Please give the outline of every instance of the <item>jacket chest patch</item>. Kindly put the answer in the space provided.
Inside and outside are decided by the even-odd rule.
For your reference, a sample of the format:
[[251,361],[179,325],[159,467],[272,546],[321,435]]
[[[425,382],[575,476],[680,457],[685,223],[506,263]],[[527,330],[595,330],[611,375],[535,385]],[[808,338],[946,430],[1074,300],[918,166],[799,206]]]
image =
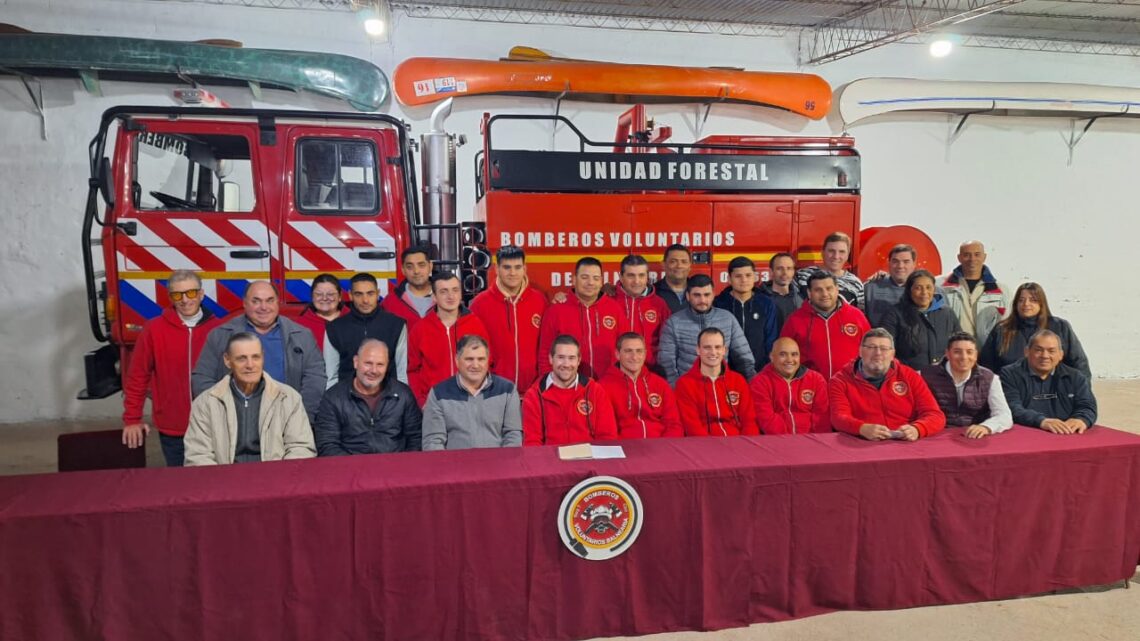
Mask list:
[[658,319],[657,311],[653,310],[645,310],[643,314],[643,318],[646,322],[651,323],[656,323]]
[[842,332],[847,335],[852,337],[856,336],[858,332],[858,328],[856,324],[852,323],[846,323],[842,325]]
[[901,381],[897,381],[892,384],[891,388],[892,392],[898,396],[906,396],[909,390],[908,386],[905,382]]
[[536,313],[537,314],[533,314],[531,320],[532,324],[535,328],[539,328],[541,324],[541,315]]
[[726,395],[728,404],[732,406],[737,406],[740,402],[740,392],[729,390]]
[[814,401],[815,392],[812,390],[801,390],[799,397],[802,403],[806,405],[812,405]]
[[650,393],[648,396],[647,401],[650,406],[654,408],[660,407],[662,403],[662,398],[660,394],[654,393]]
[[611,330],[615,328],[617,324],[614,316],[607,315],[602,318],[602,325],[607,329]]
[[577,411],[583,416],[587,416],[592,413],[593,409],[593,404],[589,401],[585,399],[577,401],[576,407]]

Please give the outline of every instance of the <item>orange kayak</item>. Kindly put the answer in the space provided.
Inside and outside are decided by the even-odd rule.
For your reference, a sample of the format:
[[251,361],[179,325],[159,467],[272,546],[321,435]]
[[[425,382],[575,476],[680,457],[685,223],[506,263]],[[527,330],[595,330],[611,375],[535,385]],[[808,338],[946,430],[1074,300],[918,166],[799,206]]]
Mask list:
[[721,101],[762,105],[782,109],[814,119],[822,119],[829,111],[832,94],[829,83],[814,74],[763,72],[728,69],[611,63],[536,56],[514,56],[506,60],[486,60],[420,57],[407,59],[397,66],[393,75],[395,94],[404,106],[419,106],[455,96],[495,94],[522,95],[614,102],[710,102]]

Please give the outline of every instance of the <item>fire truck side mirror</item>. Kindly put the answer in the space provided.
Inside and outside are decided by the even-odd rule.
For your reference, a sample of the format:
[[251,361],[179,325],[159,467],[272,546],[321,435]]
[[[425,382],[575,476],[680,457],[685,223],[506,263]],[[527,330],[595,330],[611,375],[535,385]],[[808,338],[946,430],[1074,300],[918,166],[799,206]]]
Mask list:
[[98,180],[98,188],[107,207],[114,207],[114,192],[112,184],[111,168],[109,158],[103,157],[99,164],[97,180]]

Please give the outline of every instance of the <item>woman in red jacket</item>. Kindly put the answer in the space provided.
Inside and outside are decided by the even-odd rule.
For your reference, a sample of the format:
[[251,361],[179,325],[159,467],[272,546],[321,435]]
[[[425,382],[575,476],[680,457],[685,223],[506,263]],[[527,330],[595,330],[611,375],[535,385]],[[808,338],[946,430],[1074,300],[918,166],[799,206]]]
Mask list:
[[725,339],[723,333],[714,326],[702,331],[698,336],[697,358],[691,369],[677,380],[675,387],[677,404],[686,436],[719,436],[758,435],[759,431],[756,423],[752,398],[747,382],[742,375],[726,367],[724,362],[725,352]]

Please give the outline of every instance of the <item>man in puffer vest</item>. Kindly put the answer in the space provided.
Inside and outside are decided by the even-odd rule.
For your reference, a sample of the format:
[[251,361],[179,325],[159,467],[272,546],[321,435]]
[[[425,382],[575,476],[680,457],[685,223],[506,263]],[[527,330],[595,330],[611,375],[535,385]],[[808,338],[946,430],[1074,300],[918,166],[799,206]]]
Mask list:
[[524,445],[564,444],[617,439],[617,429],[612,407],[603,386],[599,383],[579,373],[581,351],[577,340],[568,334],[554,338],[549,357],[550,373],[536,381],[527,392],[522,402]]
[[947,427],[965,427],[965,436],[969,438],[979,438],[1007,430],[1013,425],[1012,413],[1005,398],[1000,379],[990,370],[977,364],[978,349],[975,337],[971,333],[960,332],[950,335],[944,359],[939,363],[922,369],[921,374],[946,417]]
[[675,390],[678,406],[686,436],[730,436],[759,434],[754,415],[754,406],[746,379],[740,374],[728,368],[725,364],[726,349],[724,335],[718,328],[710,327],[701,331],[697,338],[697,358],[690,370],[678,379]]
[[826,380],[817,372],[801,365],[799,347],[791,338],[780,338],[774,343],[770,356],[770,362],[750,383],[758,425],[762,434],[778,435],[789,434],[825,433],[832,431]]

